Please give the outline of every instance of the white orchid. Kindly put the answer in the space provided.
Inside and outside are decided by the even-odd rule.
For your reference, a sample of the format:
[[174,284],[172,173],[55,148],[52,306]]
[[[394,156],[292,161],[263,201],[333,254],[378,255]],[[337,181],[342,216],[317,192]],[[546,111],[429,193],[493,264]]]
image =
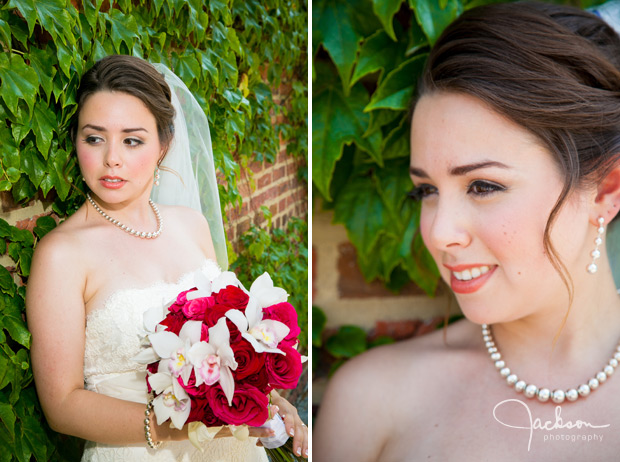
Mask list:
[[195,285],[198,290],[186,293],[187,300],[192,300],[203,297],[208,297],[230,285],[239,287],[245,291],[242,285],[233,272],[227,271],[219,274],[213,281],[209,281],[203,273],[199,272],[195,274]]
[[233,309],[226,312],[226,316],[235,324],[244,337],[254,348],[257,353],[268,352],[284,354],[277,346],[281,340],[287,336],[290,330],[284,323],[274,320],[263,320],[263,308],[287,301],[288,295],[285,290],[274,286],[269,274],[265,272],[255,280],[250,289],[249,300],[244,314],[239,310]]
[[196,388],[204,383],[210,386],[219,382],[231,406],[234,392],[234,381],[231,370],[236,370],[238,365],[234,357],[234,353],[230,345],[230,335],[225,318],[220,318],[214,327],[209,328],[209,342],[201,341],[196,343],[188,350],[188,358],[193,367],[195,374]]
[[161,370],[161,362],[160,364],[160,371],[152,375],[148,378],[149,383],[154,391],[159,394],[153,401],[153,405],[158,425],[163,424],[169,417],[176,429],[182,429],[189,416],[191,409],[190,397],[175,378],[171,374]]

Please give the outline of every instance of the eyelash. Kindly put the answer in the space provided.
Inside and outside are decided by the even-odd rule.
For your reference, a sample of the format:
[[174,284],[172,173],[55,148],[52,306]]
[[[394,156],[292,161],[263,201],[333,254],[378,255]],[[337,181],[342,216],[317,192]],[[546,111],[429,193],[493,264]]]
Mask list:
[[[493,182],[481,180],[473,180],[468,187],[468,194],[472,194],[475,196],[482,198],[486,197],[497,192],[505,191],[506,187]],[[408,197],[412,198],[413,200],[420,201],[438,192],[437,188],[429,184],[420,184],[408,193]]]
[[[125,144],[127,144],[130,148],[137,147],[143,144],[145,144],[141,140],[134,138],[125,138],[127,139],[123,140]],[[95,145],[102,141],[101,137],[94,136],[90,135],[92,136],[87,136],[83,141],[90,145]]]

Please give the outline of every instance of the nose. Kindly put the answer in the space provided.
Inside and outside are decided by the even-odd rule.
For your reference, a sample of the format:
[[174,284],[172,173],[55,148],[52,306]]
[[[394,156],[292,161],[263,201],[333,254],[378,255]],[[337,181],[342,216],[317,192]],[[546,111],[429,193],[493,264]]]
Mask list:
[[467,209],[458,203],[440,199],[433,209],[426,213],[422,212],[423,219],[429,220],[429,224],[427,238],[431,246],[439,250],[454,250],[461,247],[464,248],[470,245],[472,238],[469,230],[471,225],[470,220],[467,214]]
[[122,166],[122,159],[121,154],[119,150],[114,143],[109,143],[106,148],[104,159],[104,163],[106,167],[112,168],[116,168]]

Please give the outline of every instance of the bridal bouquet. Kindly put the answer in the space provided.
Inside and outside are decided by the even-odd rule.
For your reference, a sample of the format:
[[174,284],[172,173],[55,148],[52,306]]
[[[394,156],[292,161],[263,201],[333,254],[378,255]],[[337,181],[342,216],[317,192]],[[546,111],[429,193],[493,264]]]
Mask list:
[[[223,426],[229,426],[234,436],[240,439],[247,439],[249,432],[248,426],[268,426],[273,429],[279,424],[274,420],[269,421],[269,392],[274,388],[288,389],[296,387],[302,371],[302,358],[296,349],[298,336],[300,332],[294,307],[286,302],[288,295],[283,289],[274,286],[267,272],[257,278],[248,293],[232,272],[223,272],[212,281],[199,271],[195,276],[195,288],[180,293],[169,306],[150,309],[144,314],[144,325],[148,333],[142,352],[134,359],[143,364],[147,364],[147,390],[154,393],[153,405],[158,426],[168,420],[179,430],[187,423],[191,442],[201,448],[200,443],[212,439]],[[261,439],[264,446],[273,448],[283,445],[288,438],[281,420],[276,416],[280,423],[275,437]]]

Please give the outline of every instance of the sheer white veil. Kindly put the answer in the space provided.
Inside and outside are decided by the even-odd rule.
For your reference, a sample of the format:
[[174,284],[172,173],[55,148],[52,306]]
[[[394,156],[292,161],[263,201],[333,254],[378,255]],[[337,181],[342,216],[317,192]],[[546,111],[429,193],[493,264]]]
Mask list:
[[204,112],[183,81],[164,65],[159,63],[151,63],[164,76],[172,94],[172,103],[176,112],[174,123],[174,135],[172,143],[161,165],[160,184],[152,189],[151,198],[154,202],[166,205],[183,205],[201,212],[208,221],[218,264],[225,271],[228,265],[226,238],[224,231],[208,121]]

